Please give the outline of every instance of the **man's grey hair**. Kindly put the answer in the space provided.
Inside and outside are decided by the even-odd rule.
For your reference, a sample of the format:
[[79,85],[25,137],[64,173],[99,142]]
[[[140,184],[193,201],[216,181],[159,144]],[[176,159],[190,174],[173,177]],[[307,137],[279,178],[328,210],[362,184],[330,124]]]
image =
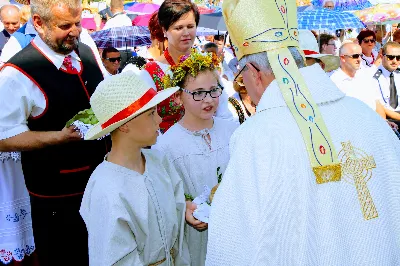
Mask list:
[[32,15],[36,14],[39,15],[44,22],[48,22],[51,20],[52,16],[52,12],[51,12],[53,7],[58,4],[64,4],[71,9],[73,9],[80,8],[82,4],[81,0],[31,0],[30,3],[31,9],[31,13]]
[[[261,71],[268,73],[273,73],[271,66],[268,59],[268,52],[260,52],[262,53],[258,53],[244,56],[239,62],[240,67],[241,69],[248,63],[254,63],[260,70]],[[298,50],[296,47],[290,47],[288,48],[292,55],[295,61],[298,68],[302,68],[306,66],[305,65],[304,59],[302,55]]]

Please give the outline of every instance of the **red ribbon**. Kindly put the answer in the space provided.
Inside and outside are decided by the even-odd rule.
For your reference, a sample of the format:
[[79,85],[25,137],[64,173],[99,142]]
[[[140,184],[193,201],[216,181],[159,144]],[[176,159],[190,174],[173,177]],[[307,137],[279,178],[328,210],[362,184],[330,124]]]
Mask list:
[[136,112],[149,102],[158,93],[152,88],[150,88],[143,96],[134,102],[130,105],[119,112],[112,117],[107,121],[101,125],[102,129],[104,129],[109,126],[120,121],[127,118]]
[[320,53],[310,50],[303,50],[303,51],[306,56],[309,55],[318,54]]

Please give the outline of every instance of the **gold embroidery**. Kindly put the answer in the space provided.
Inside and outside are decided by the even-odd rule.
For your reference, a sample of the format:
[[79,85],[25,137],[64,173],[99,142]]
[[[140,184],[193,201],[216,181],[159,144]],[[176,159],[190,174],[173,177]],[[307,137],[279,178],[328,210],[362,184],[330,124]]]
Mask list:
[[359,149],[354,148],[350,142],[342,142],[342,149],[339,153],[339,157],[341,161],[342,167],[342,174],[345,181],[351,184],[355,185],[360,203],[363,215],[365,220],[369,220],[378,217],[378,213],[375,206],[371,195],[369,190],[367,186],[367,182],[372,178],[372,169],[376,168],[376,164],[372,156],[368,156],[365,152]]
[[342,174],[341,169],[341,165],[339,164],[333,164],[331,165],[326,165],[317,167],[313,167],[313,171],[316,177],[316,180],[317,184],[322,184],[330,182],[336,182],[341,181],[341,176]]

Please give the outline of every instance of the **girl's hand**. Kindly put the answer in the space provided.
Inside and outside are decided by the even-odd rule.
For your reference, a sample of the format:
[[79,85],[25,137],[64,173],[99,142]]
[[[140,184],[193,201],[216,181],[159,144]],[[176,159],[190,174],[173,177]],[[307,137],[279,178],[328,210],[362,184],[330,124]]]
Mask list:
[[196,219],[193,215],[193,212],[197,209],[197,205],[196,204],[191,202],[192,201],[186,201],[186,211],[185,215],[186,221],[188,224],[197,230],[200,231],[206,230],[208,228],[208,224],[200,221]]

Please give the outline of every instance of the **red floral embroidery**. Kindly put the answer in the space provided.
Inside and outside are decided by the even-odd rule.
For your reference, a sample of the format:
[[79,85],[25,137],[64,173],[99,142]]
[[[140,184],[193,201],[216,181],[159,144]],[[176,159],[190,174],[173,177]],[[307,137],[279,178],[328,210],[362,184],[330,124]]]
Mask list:
[[[157,106],[157,111],[162,119],[162,123],[160,125],[160,132],[164,133],[173,125],[181,119],[184,113],[184,107],[179,105],[175,102],[175,95],[171,96],[162,102]],[[165,74],[158,64],[154,62],[148,62],[143,68],[149,73],[155,84],[158,91],[162,91],[164,88],[162,80]]]

